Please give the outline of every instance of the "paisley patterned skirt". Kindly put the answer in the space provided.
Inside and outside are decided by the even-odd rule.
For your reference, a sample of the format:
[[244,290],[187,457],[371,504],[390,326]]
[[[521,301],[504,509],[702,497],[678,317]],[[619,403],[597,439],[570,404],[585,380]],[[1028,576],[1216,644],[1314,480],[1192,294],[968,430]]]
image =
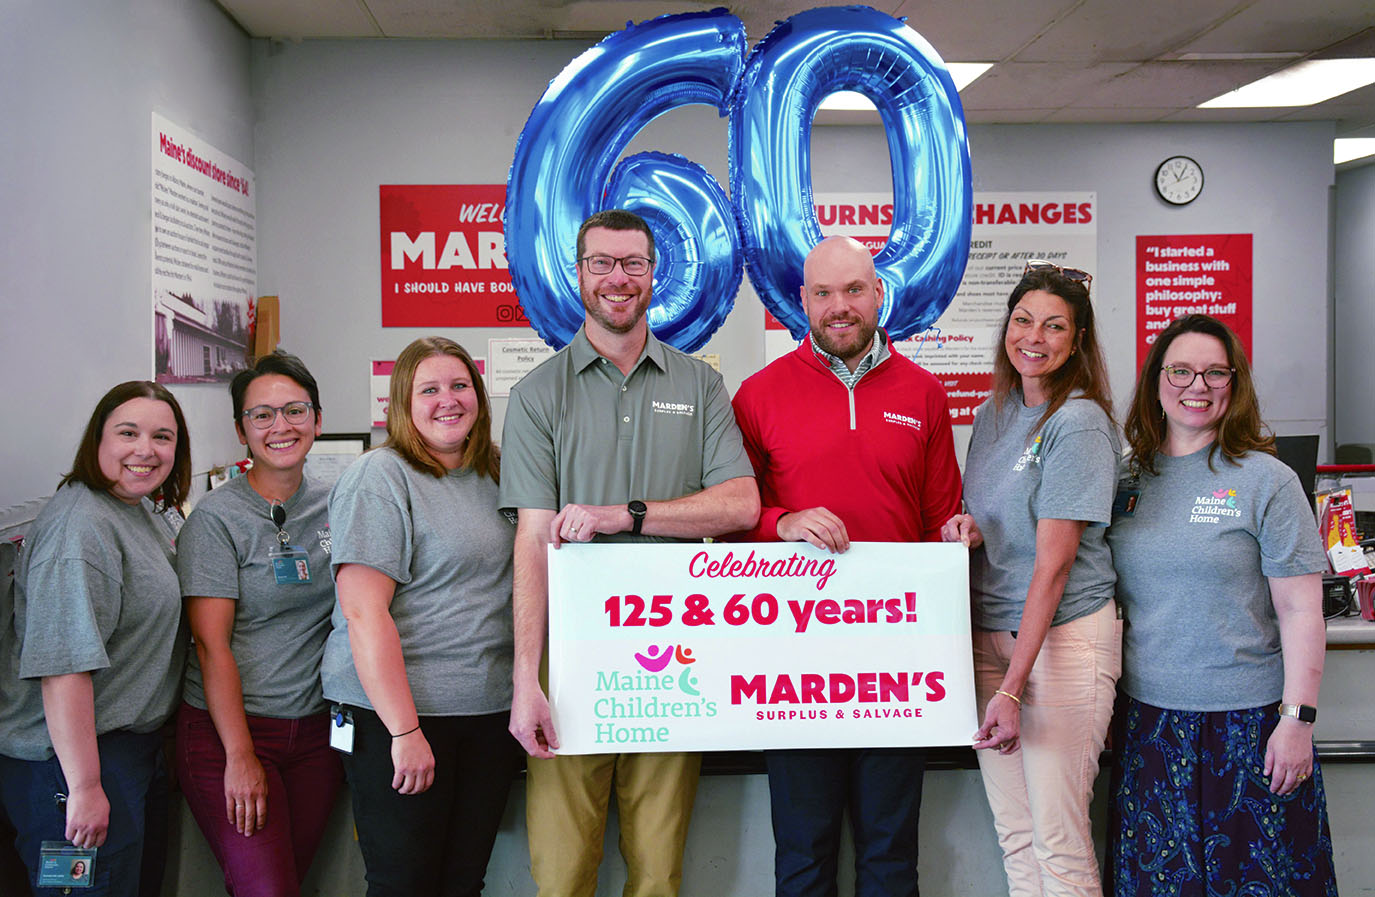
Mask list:
[[1114,721],[1113,816],[1109,828],[1109,893],[1122,897],[1275,897],[1282,895],[1337,897],[1331,841],[1321,774],[1315,757],[1312,776],[1288,796],[1273,795],[1263,771],[1266,743],[1278,720],[1274,705],[1242,710],[1211,712],[1165,711],[1123,695]]

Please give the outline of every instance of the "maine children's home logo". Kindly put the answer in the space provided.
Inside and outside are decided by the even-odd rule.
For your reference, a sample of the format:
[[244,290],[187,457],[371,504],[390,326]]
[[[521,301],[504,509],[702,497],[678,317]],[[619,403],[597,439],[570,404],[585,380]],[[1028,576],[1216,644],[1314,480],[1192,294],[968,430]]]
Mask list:
[[1237,506],[1237,490],[1224,487],[1213,491],[1212,494],[1197,496],[1190,514],[1189,522],[1193,524],[1221,524],[1223,518],[1240,518],[1243,514]]
[[1041,461],[1042,436],[1038,434],[1031,445],[1025,450],[1016,463],[1013,468],[1014,472],[1019,472],[1023,470],[1030,464],[1040,465]]
[[715,717],[718,712],[717,703],[701,696],[694,667],[697,659],[689,646],[671,645],[649,645],[644,651],[631,654],[634,662],[615,669],[594,671],[596,698],[593,704],[595,723],[595,744],[614,745],[666,743],[672,739],[671,721]]

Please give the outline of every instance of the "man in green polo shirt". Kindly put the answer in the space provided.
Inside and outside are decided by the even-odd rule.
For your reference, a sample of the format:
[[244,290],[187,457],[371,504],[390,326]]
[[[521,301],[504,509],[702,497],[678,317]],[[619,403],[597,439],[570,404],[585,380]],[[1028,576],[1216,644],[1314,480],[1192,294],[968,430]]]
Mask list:
[[510,730],[530,754],[527,782],[527,815],[532,873],[542,897],[593,897],[610,791],[617,790],[623,856],[627,864],[626,897],[663,897],[677,893],[688,823],[696,791],[700,754],[661,753],[554,756],[558,743],[541,677],[547,621],[547,544],[691,540],[750,528],[759,516],[759,496],[722,379],[712,368],[657,341],[646,324],[655,257],[652,231],[640,217],[621,209],[596,213],[583,223],[577,238],[578,279],[586,320],[572,342],[521,380],[512,390],[502,439],[501,506],[519,511],[514,560],[515,668]]

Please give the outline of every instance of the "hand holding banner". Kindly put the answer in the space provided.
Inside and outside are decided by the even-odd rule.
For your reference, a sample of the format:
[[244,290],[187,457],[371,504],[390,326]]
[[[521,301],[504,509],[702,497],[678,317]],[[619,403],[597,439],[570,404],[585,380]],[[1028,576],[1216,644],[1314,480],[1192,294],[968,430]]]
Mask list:
[[967,745],[977,727],[970,640],[967,549],[958,544],[855,543],[841,556],[796,543],[715,544],[571,544],[549,552],[550,700],[563,754],[585,753],[821,747]]

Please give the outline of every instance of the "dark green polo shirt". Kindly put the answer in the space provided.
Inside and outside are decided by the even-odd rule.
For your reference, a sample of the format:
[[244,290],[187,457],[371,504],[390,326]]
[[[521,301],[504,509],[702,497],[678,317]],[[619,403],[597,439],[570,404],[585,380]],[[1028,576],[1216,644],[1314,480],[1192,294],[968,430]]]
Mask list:
[[[567,504],[614,505],[637,499],[651,501],[675,499],[740,476],[754,476],[721,376],[705,364],[660,342],[650,333],[644,350],[628,376],[594,350],[581,327],[569,345],[538,366],[513,387],[506,413],[502,443],[500,502],[503,509],[532,508],[558,510]],[[597,537],[597,541],[636,541],[628,532]],[[639,541],[673,541],[644,535]]]

